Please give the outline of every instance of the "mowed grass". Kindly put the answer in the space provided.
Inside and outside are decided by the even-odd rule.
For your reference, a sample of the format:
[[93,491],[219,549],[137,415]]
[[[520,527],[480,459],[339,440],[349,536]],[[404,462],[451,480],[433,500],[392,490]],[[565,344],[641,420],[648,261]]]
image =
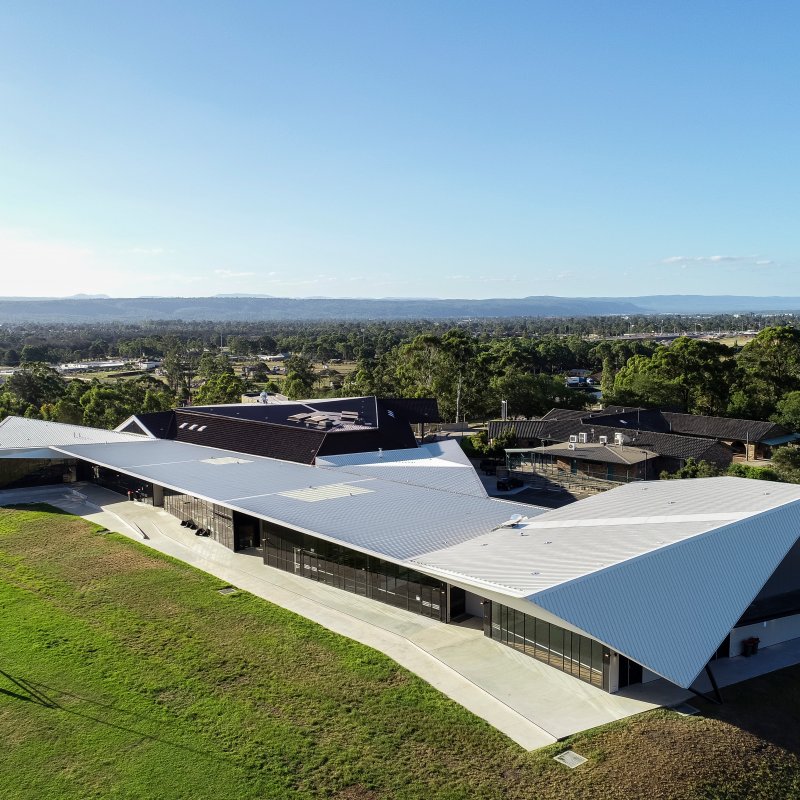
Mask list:
[[[772,798],[800,796],[795,740],[786,736],[800,709],[796,672],[781,672],[774,692],[766,682],[723,708],[703,709],[720,717],[682,718],[669,711],[654,712],[573,737],[567,742],[530,754],[378,652],[330,633],[317,625],[244,592],[223,597],[219,580],[57,510],[39,507],[0,509],[0,794],[4,800],[59,798],[227,798],[553,798]],[[551,759],[569,745],[588,757],[590,762],[571,772]],[[763,730],[748,731],[736,711],[747,721],[772,720]]]

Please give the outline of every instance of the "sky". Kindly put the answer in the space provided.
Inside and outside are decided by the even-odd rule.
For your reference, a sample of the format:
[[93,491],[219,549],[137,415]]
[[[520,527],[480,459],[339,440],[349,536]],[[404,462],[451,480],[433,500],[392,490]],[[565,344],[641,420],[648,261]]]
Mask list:
[[636,296],[648,294],[800,295],[800,49],[800,5],[794,0],[661,0],[573,0],[480,2],[457,0],[150,2],[3,0],[0,20],[0,296],[264,294],[297,297],[413,297]]

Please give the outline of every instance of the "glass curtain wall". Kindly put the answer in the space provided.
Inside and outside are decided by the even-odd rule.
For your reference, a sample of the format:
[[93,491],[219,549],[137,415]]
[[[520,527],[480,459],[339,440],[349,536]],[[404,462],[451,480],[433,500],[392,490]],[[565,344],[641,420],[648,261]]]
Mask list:
[[64,482],[65,473],[69,473],[71,463],[65,460],[21,459],[0,459],[0,488],[8,488],[55,484]]
[[94,483],[117,493],[134,497],[141,502],[153,504],[153,485],[138,478],[97,465],[90,465],[90,471],[89,480]]
[[233,511],[220,505],[214,504],[190,495],[184,494],[165,488],[163,501],[165,510],[182,521],[193,521],[198,529],[204,529],[209,531],[213,539],[232,549],[234,548],[234,534]]
[[261,537],[264,549],[264,560],[267,565],[314,580],[435,619],[446,621],[446,584],[399,565],[357,552],[337,544],[332,543],[267,522],[262,522]]
[[490,637],[599,688],[609,690],[609,676],[610,652],[608,648],[596,641],[519,611],[493,602],[491,606],[491,624],[485,628]]

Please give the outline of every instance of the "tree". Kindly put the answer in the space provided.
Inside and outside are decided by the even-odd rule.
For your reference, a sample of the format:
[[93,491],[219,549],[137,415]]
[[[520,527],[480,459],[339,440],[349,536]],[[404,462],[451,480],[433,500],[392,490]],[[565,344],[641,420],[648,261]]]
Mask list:
[[180,345],[174,345],[169,349],[165,355],[161,365],[161,369],[170,389],[174,394],[182,396],[188,395],[189,391],[186,369],[184,364],[185,352]]
[[286,378],[283,384],[284,392],[290,399],[296,399],[307,398],[311,394],[316,378],[311,360],[299,355],[293,355],[285,361],[286,371]]
[[518,438],[514,427],[508,427],[499,434],[500,435],[493,440],[486,449],[486,455],[495,458],[504,458],[506,448],[513,448],[517,446],[518,442]]
[[697,461],[696,459],[689,457],[682,467],[673,473],[662,471],[659,477],[661,480],[670,479],[685,479],[711,477],[719,476],[721,472],[717,466],[704,460]]
[[792,431],[800,431],[800,391],[792,391],[782,397],[778,403],[776,413],[771,417],[772,421],[782,425]]
[[245,390],[245,385],[241,378],[230,373],[221,373],[210,378],[196,391],[193,399],[195,405],[208,405],[218,403],[230,403],[239,402]]
[[630,358],[616,375],[611,398],[603,398],[624,405],[640,405],[648,407],[673,408],[687,413],[702,414],[722,414],[727,407],[735,366],[730,349],[718,342],[711,342],[681,337],[668,347],[660,346],[651,356],[639,355]]
[[733,413],[745,408],[758,418],[765,419],[774,413],[782,398],[789,393],[800,390],[800,330],[790,325],[765,328],[751,341],[743,347],[736,360],[739,370],[739,376],[736,387],[735,405],[729,410]]
[[197,375],[207,381],[212,377],[224,374],[234,374],[233,367],[229,358],[226,354],[222,353],[216,355],[210,352],[204,352],[200,357],[197,369]]
[[83,409],[83,423],[87,426],[110,429],[117,426],[133,413],[125,395],[118,387],[111,385],[103,385],[98,382],[94,382],[81,398],[80,404]]
[[793,483],[800,483],[800,448],[788,446],[778,448],[773,454],[771,460],[773,468],[777,473],[782,481]]
[[24,365],[8,378],[4,388],[8,392],[16,396],[21,402],[39,407],[45,403],[52,403],[56,401],[66,393],[67,381],[54,369],[43,363],[32,363]]
[[542,374],[536,375],[511,373],[491,380],[491,389],[495,400],[493,408],[499,409],[501,400],[507,400],[508,413],[512,416],[532,417],[541,415],[556,406],[579,409],[585,408],[586,397],[583,393],[572,390],[565,387],[563,378]]

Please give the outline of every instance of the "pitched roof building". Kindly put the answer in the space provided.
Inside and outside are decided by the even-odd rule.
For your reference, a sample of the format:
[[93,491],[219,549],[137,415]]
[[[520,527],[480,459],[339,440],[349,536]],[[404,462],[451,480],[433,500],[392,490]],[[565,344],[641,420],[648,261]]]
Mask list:
[[[175,437],[98,431],[11,417],[0,423],[0,466],[18,461],[56,465],[49,482],[86,480],[152,504],[225,547],[251,553],[268,568],[283,570],[446,623],[469,616],[482,618],[485,636],[611,693],[631,684],[659,678],[689,688],[714,658],[738,657],[743,643],[757,637],[766,645],[800,637],[800,486],[731,478],[633,483],[553,511],[487,497],[455,444],[321,456],[311,465],[178,438],[184,419],[177,411]],[[232,416],[207,409],[189,418],[209,426],[214,419],[230,421]]]

